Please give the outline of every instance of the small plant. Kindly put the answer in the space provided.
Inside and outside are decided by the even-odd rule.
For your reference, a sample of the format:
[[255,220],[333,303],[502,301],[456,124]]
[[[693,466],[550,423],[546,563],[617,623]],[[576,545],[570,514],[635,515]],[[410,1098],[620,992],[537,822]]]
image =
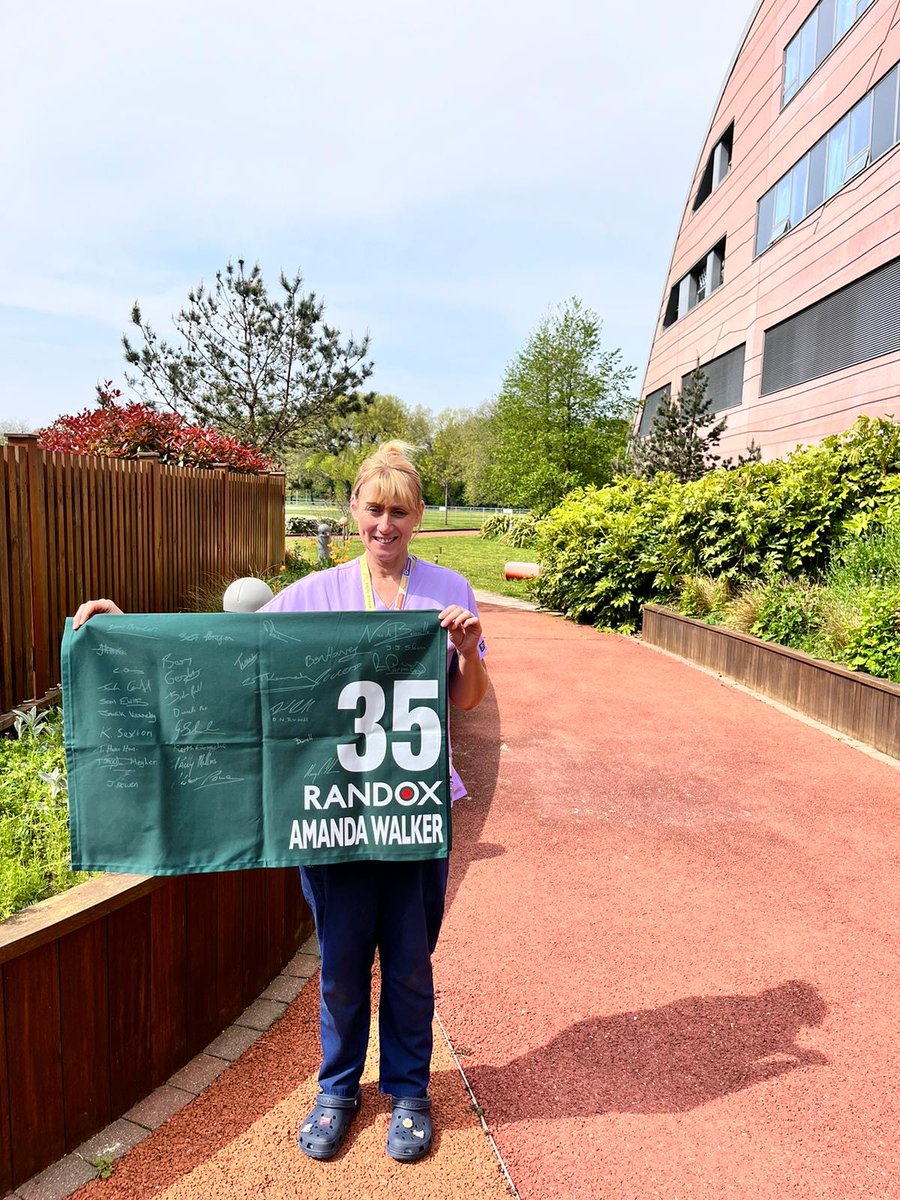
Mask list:
[[685,615],[714,620],[721,619],[730,598],[729,582],[725,577],[714,578],[710,576],[692,575],[685,578],[679,600],[679,609]]
[[32,903],[62,891],[89,877],[84,873],[73,873],[70,864],[67,800],[61,712],[57,707],[42,712],[19,710],[19,737],[0,737],[0,920]]
[[766,598],[766,588],[757,585],[745,589],[728,601],[724,608],[723,619],[725,625],[741,632],[749,633],[759,619],[760,613]]
[[46,709],[40,709],[35,706],[29,709],[14,709],[14,728],[17,737],[21,739],[27,735],[36,739],[46,732],[50,716],[50,711]]
[[111,1177],[113,1173],[115,1164],[113,1158],[107,1154],[101,1154],[94,1158],[86,1160],[96,1171],[98,1179],[107,1179]]
[[778,578],[770,584],[760,608],[758,617],[751,630],[755,636],[806,652],[813,653],[822,615],[822,588],[806,581]]

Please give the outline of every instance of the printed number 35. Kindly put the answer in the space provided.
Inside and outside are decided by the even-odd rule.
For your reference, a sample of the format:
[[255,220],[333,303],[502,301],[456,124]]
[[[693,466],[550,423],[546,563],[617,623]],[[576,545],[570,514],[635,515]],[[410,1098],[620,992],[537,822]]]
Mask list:
[[[435,765],[440,754],[442,732],[438,715],[434,709],[424,706],[411,707],[411,701],[420,699],[436,700],[438,696],[437,680],[400,680],[394,683],[392,727],[394,732],[420,730],[419,751],[414,752],[412,741],[394,739],[390,748],[395,763],[404,770],[426,770]],[[347,684],[338,697],[338,709],[356,710],[360,700],[363,705],[362,713],[354,721],[354,733],[363,737],[361,753],[354,742],[337,746],[337,759],[345,770],[356,772],[372,771],[382,765],[387,753],[387,736],[381,722],[385,712],[386,704],[384,689],[375,682],[362,680]]]

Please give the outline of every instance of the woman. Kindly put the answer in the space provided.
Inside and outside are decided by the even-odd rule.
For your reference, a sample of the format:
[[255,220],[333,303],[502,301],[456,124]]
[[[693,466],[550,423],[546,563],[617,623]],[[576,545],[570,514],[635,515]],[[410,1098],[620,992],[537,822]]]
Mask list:
[[[426,1155],[432,1144],[431,1100],[428,1095],[434,1002],[431,960],[442,921],[448,869],[446,858],[407,862],[368,861],[301,868],[302,889],[314,915],[321,956],[320,1027],[322,1054],[317,1101],[299,1128],[298,1142],[305,1155],[324,1161],[337,1153],[359,1108],[361,1079],[368,1044],[372,966],[377,948],[381,970],[379,1088],[393,1099],[386,1153],[403,1162]],[[452,702],[466,710],[479,704],[487,689],[482,630],[471,588],[462,575],[415,558],[408,547],[424,511],[420,479],[404,443],[391,441],[361,464],[350,502],[365,552],[360,559],[309,575],[286,588],[259,612],[436,609],[448,634],[448,692]],[[75,629],[96,612],[121,612],[110,600],[97,600],[81,605],[74,619]],[[451,762],[451,792],[453,801],[466,792]]]
[[[337,1152],[359,1107],[359,1083],[368,1046],[372,965],[378,949],[381,973],[379,1089],[394,1098],[386,1152],[402,1162],[427,1154],[432,1142],[431,1101],[428,1096],[434,1004],[431,958],[442,922],[448,865],[446,858],[412,862],[363,862],[301,868],[303,891],[313,911],[321,956],[320,1027],[322,1054],[317,1102],[299,1129],[298,1140],[303,1151],[312,1158],[329,1159]],[[361,464],[350,501],[364,550],[362,558],[307,576],[282,591],[260,611],[308,611],[437,609],[448,634],[448,690],[451,701],[466,710],[476,707],[488,689],[481,627],[471,587],[459,574],[412,557],[408,546],[424,512],[420,479],[404,443],[391,441]],[[452,796],[455,801],[465,790],[451,765]]]

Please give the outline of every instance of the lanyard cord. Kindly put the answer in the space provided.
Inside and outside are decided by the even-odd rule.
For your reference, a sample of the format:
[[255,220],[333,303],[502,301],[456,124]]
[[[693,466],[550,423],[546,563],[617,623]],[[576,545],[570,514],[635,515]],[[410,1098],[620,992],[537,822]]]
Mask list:
[[[416,556],[408,556],[394,602],[390,607],[398,611],[402,610],[405,604],[412,568],[416,560]],[[376,608],[371,577],[366,560],[365,553],[359,558],[361,578],[366,611],[372,611]]]

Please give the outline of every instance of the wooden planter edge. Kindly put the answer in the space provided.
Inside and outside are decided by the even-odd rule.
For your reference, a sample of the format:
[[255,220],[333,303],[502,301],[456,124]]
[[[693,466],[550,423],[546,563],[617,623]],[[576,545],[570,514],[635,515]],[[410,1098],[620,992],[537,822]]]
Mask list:
[[[900,685],[823,660],[816,659],[799,651],[722,626],[715,626],[656,604],[644,605],[642,636],[645,641],[727,676],[828,726],[868,744],[893,757],[900,757],[900,740],[897,733],[900,710]],[[833,693],[816,705],[816,689],[803,686],[801,679],[831,677],[833,692],[844,698],[851,695],[864,697],[864,713],[849,711],[860,706],[835,700]],[[700,642],[710,653],[694,652],[684,645],[673,645],[674,639],[666,636],[666,630],[675,631],[678,627]],[[725,661],[729,652],[729,645],[746,656],[743,670]],[[783,668],[761,673],[758,667],[767,661],[781,661]]]
[[0,922],[0,965],[103,917],[163,885],[165,878],[131,874],[105,874],[76,885],[64,892],[36,903]]

